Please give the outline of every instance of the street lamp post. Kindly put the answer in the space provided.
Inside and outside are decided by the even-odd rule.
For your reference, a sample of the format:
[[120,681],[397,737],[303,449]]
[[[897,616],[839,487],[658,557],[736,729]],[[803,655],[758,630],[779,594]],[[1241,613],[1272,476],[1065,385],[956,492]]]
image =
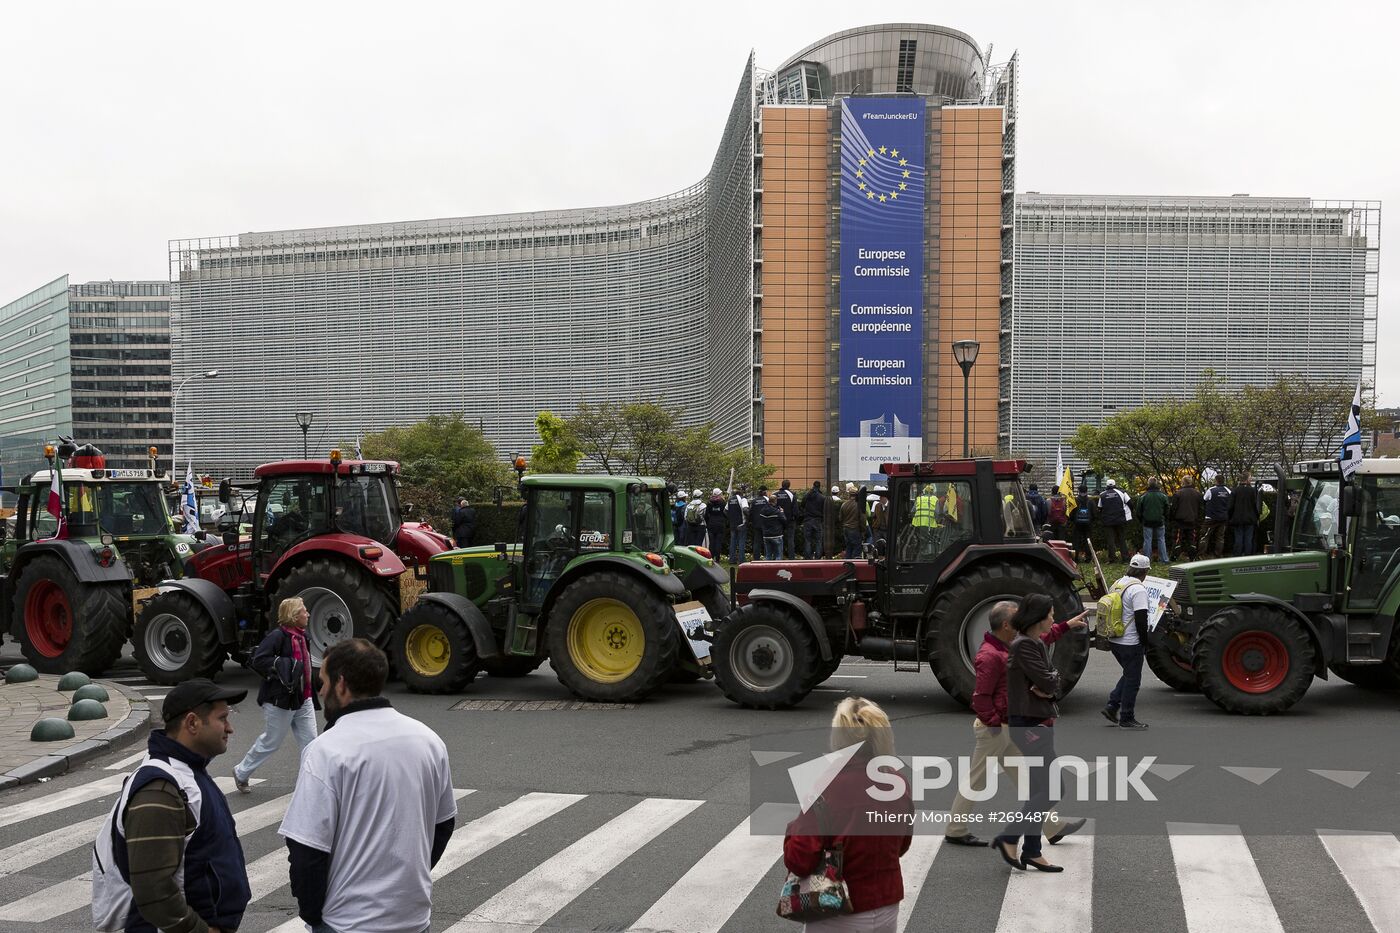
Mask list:
[[953,342],[952,349],[954,357],[962,371],[964,379],[964,419],[963,454],[964,458],[970,458],[969,425],[969,382],[970,372],[976,360],[981,344],[975,340],[968,339]]
[[309,458],[308,441],[308,437],[309,431],[313,422],[313,413],[308,411],[296,412],[296,421],[303,435],[303,459]]
[[170,475],[172,479],[177,475],[176,454],[176,434],[178,423],[178,401],[180,393],[188,382],[196,378],[212,379],[218,377],[220,372],[217,368],[191,374],[183,379],[172,395],[172,467]]

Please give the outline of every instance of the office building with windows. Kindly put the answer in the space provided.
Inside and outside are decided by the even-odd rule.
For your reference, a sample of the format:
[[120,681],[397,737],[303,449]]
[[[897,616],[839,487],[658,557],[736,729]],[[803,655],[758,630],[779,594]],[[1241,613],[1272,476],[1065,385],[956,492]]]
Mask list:
[[100,447],[112,466],[141,467],[148,463],[148,448],[155,445],[167,458],[170,452],[171,418],[169,283],[162,281],[109,281],[70,285],[66,274],[0,309],[0,465],[8,481],[43,465],[42,447],[63,434]]
[[1016,199],[1014,297],[1008,336],[1009,449],[1051,465],[1061,444],[1067,461],[1078,466],[1067,443],[1079,424],[1097,424],[1117,411],[1188,394],[1209,369],[1228,387],[1267,384],[1292,373],[1312,379],[1375,384],[1380,203],[1373,201],[1314,201],[1306,198],[1085,196],[1029,193]]
[[[728,447],[756,446],[794,481],[863,477],[871,466],[840,465],[842,438],[889,458],[950,452],[961,440],[962,383],[947,346],[962,336],[981,340],[982,358],[972,377],[973,444],[996,446],[1001,319],[1009,300],[1015,64],[989,67],[972,38],[941,26],[894,24],[850,29],[807,46],[773,72],[746,61],[709,173],[694,186],[666,197],[614,207],[257,233],[170,242],[174,380],[218,366],[221,378],[180,399],[176,459],[194,458],[201,469],[244,476],[263,460],[300,453],[299,410],[312,413],[311,443],[318,449],[434,413],[463,411],[504,455],[529,452],[538,410],[572,415],[580,402],[656,400],[678,407],[689,424],[711,421]],[[899,218],[905,260],[881,260],[883,278],[840,275],[841,211],[859,195],[854,133],[885,150],[879,168],[888,214]],[[853,316],[838,310],[859,292],[858,336],[842,337]],[[849,375],[859,362],[890,363]],[[884,222],[872,206],[865,226]]]

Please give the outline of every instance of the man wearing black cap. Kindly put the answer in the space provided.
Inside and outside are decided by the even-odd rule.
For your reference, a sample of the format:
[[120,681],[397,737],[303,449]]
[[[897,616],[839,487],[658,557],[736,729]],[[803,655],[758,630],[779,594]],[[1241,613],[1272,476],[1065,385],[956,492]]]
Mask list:
[[120,809],[122,830],[114,840],[114,860],[131,887],[133,906],[126,923],[127,933],[196,933],[237,930],[251,896],[244,857],[226,799],[206,770],[210,760],[226,751],[233,728],[229,718],[232,706],[244,700],[247,690],[225,688],[200,677],[174,687],[163,702],[164,727],[149,736],[147,756],[124,789],[125,805]]

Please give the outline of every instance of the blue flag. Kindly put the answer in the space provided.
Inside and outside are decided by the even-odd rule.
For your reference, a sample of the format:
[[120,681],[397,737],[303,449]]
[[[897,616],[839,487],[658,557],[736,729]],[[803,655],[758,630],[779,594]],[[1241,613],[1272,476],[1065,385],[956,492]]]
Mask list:
[[1346,431],[1338,457],[1343,480],[1348,482],[1362,461],[1362,436],[1360,423],[1361,407],[1361,385],[1358,381],[1347,422]]

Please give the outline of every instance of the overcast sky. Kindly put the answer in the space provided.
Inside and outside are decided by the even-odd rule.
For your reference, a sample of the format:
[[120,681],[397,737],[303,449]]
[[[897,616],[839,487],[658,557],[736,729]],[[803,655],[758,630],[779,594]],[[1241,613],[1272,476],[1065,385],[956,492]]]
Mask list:
[[[167,278],[167,240],[265,230],[613,204],[645,199],[690,186],[707,172],[749,50],[769,69],[812,41],[844,28],[879,22],[931,22],[966,31],[1000,62],[1018,49],[1022,60],[1017,189],[1054,193],[1305,196],[1320,199],[1378,199],[1400,211],[1396,14],[1385,4],[1067,2],[697,3],[245,3],[15,3],[0,11],[0,305],[66,272],[73,280]],[[1386,365],[1399,347],[1400,260],[1382,249],[1378,379],[1381,401],[1400,405],[1400,369]]]

